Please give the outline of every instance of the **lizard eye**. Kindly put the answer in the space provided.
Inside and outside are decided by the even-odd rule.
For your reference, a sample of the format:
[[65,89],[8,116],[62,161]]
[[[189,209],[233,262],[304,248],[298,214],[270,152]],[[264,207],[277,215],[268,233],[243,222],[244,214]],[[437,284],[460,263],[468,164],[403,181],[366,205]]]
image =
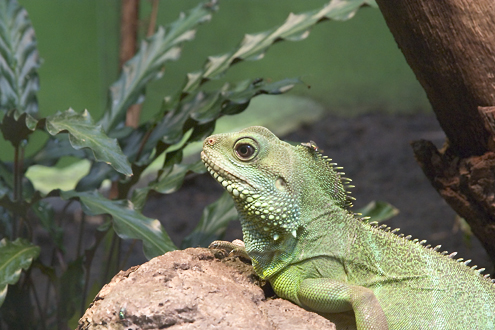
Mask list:
[[258,151],[257,145],[255,141],[251,139],[247,138],[243,138],[239,140],[235,143],[234,150],[237,157],[238,158],[243,161],[248,161],[252,159],[257,155]]

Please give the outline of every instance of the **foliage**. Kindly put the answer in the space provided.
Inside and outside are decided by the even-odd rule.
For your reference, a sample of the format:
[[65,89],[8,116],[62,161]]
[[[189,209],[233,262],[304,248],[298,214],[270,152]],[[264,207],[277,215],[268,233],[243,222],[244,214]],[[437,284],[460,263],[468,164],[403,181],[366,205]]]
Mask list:
[[358,211],[358,213],[370,218],[377,222],[381,222],[393,217],[399,213],[399,210],[390,204],[382,201],[372,201]]
[[4,302],[7,292],[8,285],[16,284],[20,276],[21,270],[29,268],[34,258],[38,257],[40,250],[40,248],[23,239],[19,238],[12,242],[11,242],[5,238],[0,241],[0,249],[2,252],[0,255],[0,303]]
[[[334,0],[321,9],[298,15],[291,14],[283,24],[265,32],[247,35],[235,49],[225,54],[209,57],[201,70],[186,75],[186,79],[174,95],[165,97],[162,107],[156,111],[153,118],[134,129],[124,125],[128,107],[144,102],[146,86],[163,75],[165,62],[179,59],[183,43],[192,40],[199,25],[210,20],[218,7],[214,0],[200,4],[166,27],[158,27],[152,36],[142,41],[139,51],[123,67],[119,79],[109,87],[109,105],[101,119],[95,123],[87,110],[80,113],[70,109],[45,118],[40,114],[36,97],[39,87],[37,71],[40,63],[34,31],[26,11],[14,0],[0,0],[0,129],[5,140],[10,141],[16,151],[12,164],[0,160],[0,287],[0,310],[4,322],[13,327],[45,328],[64,327],[70,319],[85,310],[90,270],[96,250],[107,235],[113,240],[107,258],[101,265],[118,267],[121,251],[112,252],[120,239],[142,240],[145,257],[151,258],[177,248],[158,220],[146,217],[141,212],[149,193],[169,194],[179,189],[187,173],[204,173],[204,167],[199,163],[186,164],[182,162],[183,149],[191,143],[202,140],[213,132],[216,120],[222,116],[236,114],[246,109],[251,99],[261,94],[282,94],[301,82],[297,78],[267,83],[261,79],[225,84],[217,90],[207,90],[202,87],[210,80],[219,78],[233,65],[244,60],[260,60],[271,45],[282,40],[297,41],[307,37],[312,26],[327,19],[342,20],[351,18],[362,5],[373,4],[372,0]],[[69,202],[78,201],[86,215],[107,215],[105,223],[94,232],[94,246],[81,252],[82,231],[78,239],[77,251],[70,254],[63,242],[66,233],[47,199],[55,197]],[[87,160],[92,163],[89,173],[79,181],[75,189],[69,191],[53,190],[47,194],[37,191],[24,175],[29,167],[35,165],[53,166],[65,155]],[[182,246],[205,245],[222,236],[229,221],[237,217],[231,199],[224,196],[206,208],[197,228],[184,240]],[[145,187],[136,189],[135,185],[149,166],[163,154],[166,158],[155,178]],[[49,138],[47,143],[30,157],[23,156],[25,148],[34,131],[45,133]],[[42,227],[51,240],[50,250],[44,252],[52,260],[38,259],[41,247],[36,245],[35,229]],[[32,272],[44,274],[49,284],[45,289],[45,301],[43,306],[37,287],[39,283],[33,279]],[[98,191],[106,178],[113,182],[112,198]]]

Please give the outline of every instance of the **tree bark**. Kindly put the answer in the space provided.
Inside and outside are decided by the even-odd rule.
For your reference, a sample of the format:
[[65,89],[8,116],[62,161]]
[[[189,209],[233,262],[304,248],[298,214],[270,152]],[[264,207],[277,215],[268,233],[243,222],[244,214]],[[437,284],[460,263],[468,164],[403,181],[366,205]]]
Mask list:
[[495,260],[495,126],[494,108],[495,102],[495,0],[376,0],[396,41],[417,78],[425,90],[439,122],[446,134],[448,141],[442,150],[438,150],[434,145],[426,141],[413,142],[414,153],[424,172],[433,185],[441,195],[470,225],[474,234],[480,239],[494,262]]

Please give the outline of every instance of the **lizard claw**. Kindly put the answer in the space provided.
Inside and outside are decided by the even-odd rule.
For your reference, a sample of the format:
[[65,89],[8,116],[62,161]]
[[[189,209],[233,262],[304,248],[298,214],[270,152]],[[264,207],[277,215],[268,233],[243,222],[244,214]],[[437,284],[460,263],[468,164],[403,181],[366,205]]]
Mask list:
[[224,241],[214,241],[209,245],[208,249],[220,250],[221,255],[216,256],[220,258],[223,258],[227,256],[232,257],[236,257],[236,256],[244,258],[250,260],[250,258],[245,250],[245,246],[243,241],[237,239],[232,242]]

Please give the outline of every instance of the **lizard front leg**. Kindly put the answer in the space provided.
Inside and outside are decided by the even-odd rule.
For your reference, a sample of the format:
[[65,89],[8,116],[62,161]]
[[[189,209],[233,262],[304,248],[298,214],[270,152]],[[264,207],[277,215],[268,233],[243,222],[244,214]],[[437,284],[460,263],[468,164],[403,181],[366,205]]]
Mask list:
[[247,259],[247,260],[251,260],[251,259],[247,253],[245,247],[244,242],[241,240],[237,239],[232,242],[216,240],[211,243],[208,248],[211,249],[215,249],[225,251],[227,254],[227,256],[236,256]]
[[317,278],[315,279],[306,279],[301,282],[297,291],[297,297],[302,305],[314,311],[321,313],[339,313],[353,309],[356,319],[357,330],[388,330],[388,324],[384,313],[377,298],[371,290],[362,286],[352,285],[342,282],[326,278]]

